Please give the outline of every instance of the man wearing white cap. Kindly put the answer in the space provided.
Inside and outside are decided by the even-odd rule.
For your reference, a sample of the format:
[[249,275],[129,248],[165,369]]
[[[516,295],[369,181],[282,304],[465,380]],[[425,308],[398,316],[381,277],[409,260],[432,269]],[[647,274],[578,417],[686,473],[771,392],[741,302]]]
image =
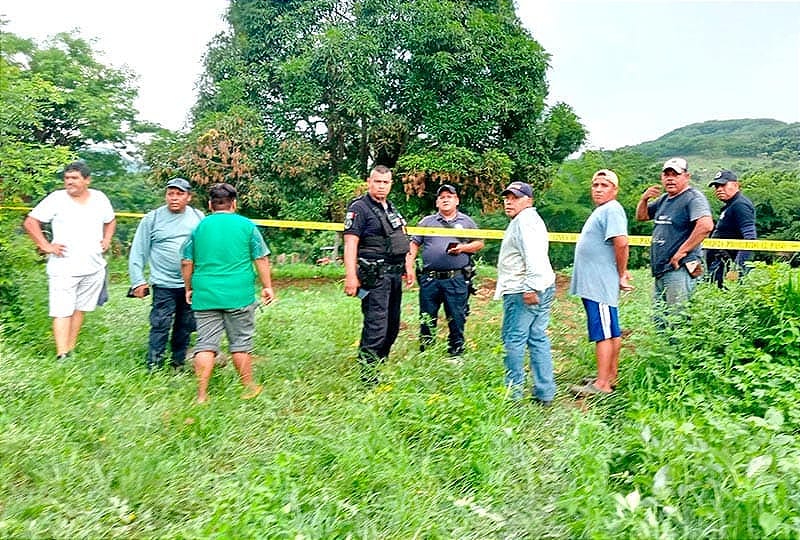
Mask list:
[[675,307],[689,298],[702,272],[700,245],[713,229],[714,225],[708,200],[701,192],[689,185],[691,177],[686,160],[676,156],[666,161],[662,167],[661,180],[662,186],[654,185],[645,190],[636,208],[636,218],[640,221],[653,220],[655,225],[652,235],[650,254],[651,271],[655,279],[654,299],[656,324],[662,328],[668,326],[664,316],[671,311],[675,314]]
[[588,378],[582,386],[574,385],[571,390],[579,395],[610,394],[616,383],[621,340],[621,332],[618,314],[619,290],[633,290],[630,283],[631,277],[627,267],[629,248],[626,214],[621,204],[616,200],[619,183],[618,177],[612,170],[602,169],[593,174],[591,185],[591,196],[596,208],[584,224],[575,249],[573,271],[569,293],[581,297],[587,316],[587,327],[590,341],[595,342],[597,376]]

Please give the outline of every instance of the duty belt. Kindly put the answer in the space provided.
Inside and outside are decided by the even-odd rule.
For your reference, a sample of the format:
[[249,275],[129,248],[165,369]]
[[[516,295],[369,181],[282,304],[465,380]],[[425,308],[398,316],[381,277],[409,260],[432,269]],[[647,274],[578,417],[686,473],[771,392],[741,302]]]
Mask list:
[[462,269],[456,269],[452,270],[437,271],[435,270],[423,271],[423,274],[433,279],[450,279],[462,274]]
[[392,274],[398,274],[398,273],[402,274],[405,270],[405,266],[402,262],[397,264],[385,264],[383,268],[384,272]]

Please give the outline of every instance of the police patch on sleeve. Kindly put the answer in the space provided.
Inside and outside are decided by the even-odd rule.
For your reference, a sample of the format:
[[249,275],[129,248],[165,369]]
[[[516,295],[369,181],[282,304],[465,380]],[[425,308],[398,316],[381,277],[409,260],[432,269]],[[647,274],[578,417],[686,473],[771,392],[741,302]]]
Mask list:
[[344,229],[346,230],[351,228],[353,224],[353,221],[356,215],[356,213],[351,211],[346,213],[344,224]]

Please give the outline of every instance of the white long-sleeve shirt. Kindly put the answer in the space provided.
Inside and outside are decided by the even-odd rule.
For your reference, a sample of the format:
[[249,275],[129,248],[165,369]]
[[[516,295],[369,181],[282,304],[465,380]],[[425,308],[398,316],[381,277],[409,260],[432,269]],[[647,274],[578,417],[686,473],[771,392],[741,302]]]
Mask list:
[[497,264],[497,281],[494,299],[500,299],[502,295],[535,291],[543,291],[555,283],[555,276],[548,257],[549,242],[547,229],[542,219],[532,206],[521,211],[512,219],[504,233]]

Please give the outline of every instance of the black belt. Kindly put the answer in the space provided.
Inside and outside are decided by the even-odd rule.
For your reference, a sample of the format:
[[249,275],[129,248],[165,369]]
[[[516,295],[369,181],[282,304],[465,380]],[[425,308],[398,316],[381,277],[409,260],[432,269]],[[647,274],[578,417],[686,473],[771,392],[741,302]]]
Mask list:
[[450,279],[462,274],[462,269],[457,269],[453,270],[436,271],[436,270],[423,271],[423,274],[432,278],[433,279]]
[[385,264],[383,268],[385,273],[396,274],[402,274],[405,270],[405,263],[399,263],[397,264]]

